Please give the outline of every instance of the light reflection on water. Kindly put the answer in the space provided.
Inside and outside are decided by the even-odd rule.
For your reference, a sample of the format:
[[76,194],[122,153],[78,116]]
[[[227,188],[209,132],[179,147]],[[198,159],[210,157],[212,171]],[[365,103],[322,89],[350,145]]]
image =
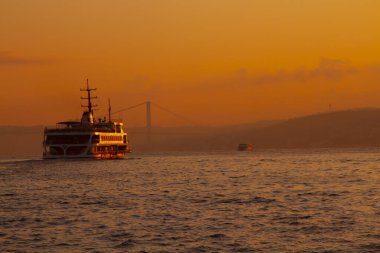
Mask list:
[[215,153],[147,155],[124,160],[108,161],[0,161],[0,251],[53,252],[243,252],[380,252],[380,152],[375,150],[350,152],[342,151],[321,150],[307,152]]

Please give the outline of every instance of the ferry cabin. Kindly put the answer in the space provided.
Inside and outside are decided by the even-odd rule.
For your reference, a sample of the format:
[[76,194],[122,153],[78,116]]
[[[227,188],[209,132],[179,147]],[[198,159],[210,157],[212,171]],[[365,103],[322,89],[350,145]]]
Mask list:
[[44,152],[43,157],[48,159],[61,158],[86,158],[109,159],[124,158],[125,153],[129,152],[127,133],[123,131],[123,124],[120,122],[99,123],[86,126],[83,125],[79,122],[61,122],[57,124],[66,126],[63,128],[45,129],[44,140]]

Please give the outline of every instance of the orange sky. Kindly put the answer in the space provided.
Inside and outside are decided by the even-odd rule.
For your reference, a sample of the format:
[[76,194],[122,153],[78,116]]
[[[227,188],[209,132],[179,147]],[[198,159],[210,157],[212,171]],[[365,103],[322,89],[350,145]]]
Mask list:
[[[49,125],[62,120],[79,118],[81,113],[79,88],[84,86],[86,77],[90,79],[90,83],[98,88],[99,115],[105,113],[107,99],[111,97],[114,110],[150,100],[190,119],[185,122],[153,107],[153,124],[165,126],[188,124],[209,124],[216,125],[245,123],[269,119],[280,119],[329,110],[330,103],[333,110],[360,107],[380,107],[380,1],[374,0],[197,0],[86,0],[67,1],[35,0],[31,1],[13,0],[0,0],[0,13],[0,125]],[[141,108],[120,115],[130,127],[144,124],[144,112]]]

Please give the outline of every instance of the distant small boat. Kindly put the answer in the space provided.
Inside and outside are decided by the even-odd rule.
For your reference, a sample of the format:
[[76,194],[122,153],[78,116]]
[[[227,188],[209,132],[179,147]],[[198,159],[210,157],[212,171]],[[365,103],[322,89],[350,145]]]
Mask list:
[[238,151],[253,151],[253,144],[239,144],[238,147]]

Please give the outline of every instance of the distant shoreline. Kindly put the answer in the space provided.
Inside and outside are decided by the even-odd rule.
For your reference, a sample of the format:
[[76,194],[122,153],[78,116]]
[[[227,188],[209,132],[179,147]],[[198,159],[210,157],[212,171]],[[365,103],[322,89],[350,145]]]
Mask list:
[[[240,125],[222,126],[152,127],[151,143],[147,143],[147,136],[144,128],[127,128],[131,145],[134,153],[142,154],[149,153],[174,152],[230,152],[235,151],[240,143],[253,143],[254,151],[277,150],[332,149],[373,149],[380,148],[380,109],[355,109],[310,115],[303,117],[299,117],[283,121],[271,121]],[[0,144],[0,157],[19,157],[20,155],[35,156],[42,154],[43,126],[0,126],[0,136],[2,140]]]

